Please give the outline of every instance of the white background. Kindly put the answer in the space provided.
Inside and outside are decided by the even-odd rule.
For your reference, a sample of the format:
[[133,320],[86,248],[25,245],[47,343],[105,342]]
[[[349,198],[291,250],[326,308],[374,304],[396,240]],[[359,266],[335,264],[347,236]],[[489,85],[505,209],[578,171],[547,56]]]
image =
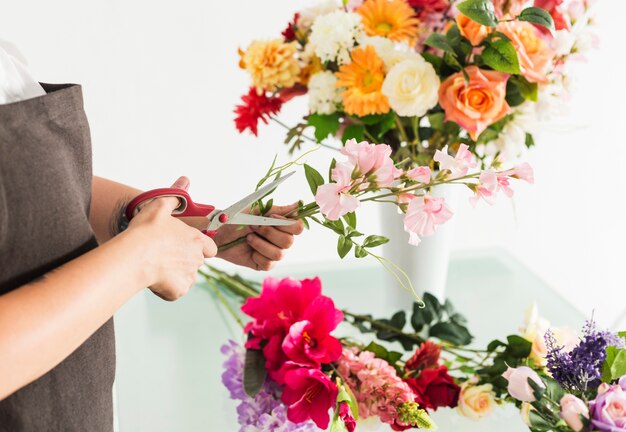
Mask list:
[[[166,186],[183,173],[192,179],[192,194],[199,200],[224,206],[250,191],[277,151],[284,162],[283,130],[275,126],[261,127],[260,138],[238,134],[234,127],[232,109],[249,85],[246,74],[237,68],[237,47],[245,48],[252,39],[276,37],[296,10],[312,2],[303,0],[227,0],[131,1],[111,0],[59,0],[52,2],[22,0],[4,3],[0,20],[1,37],[15,43],[28,58],[34,75],[43,82],[82,82],[94,141],[95,173],[143,188]],[[569,114],[537,136],[537,145],[530,157],[536,173],[536,186],[520,186],[513,202],[502,200],[494,208],[465,206],[457,211],[458,221],[454,249],[504,247],[588,315],[594,307],[598,318],[609,325],[626,306],[624,279],[624,190],[626,143],[623,132],[626,119],[624,75],[624,21],[626,1],[600,0],[597,5],[598,33],[602,46],[577,70],[578,84],[572,101],[567,103]],[[301,239],[290,253],[287,262],[335,261],[334,236],[317,230]],[[311,198],[302,177],[281,189],[279,196],[284,202]],[[376,210],[362,210],[359,221],[367,232],[376,233],[380,222]],[[305,110],[304,101],[287,105],[283,117],[291,125]],[[309,162],[325,169],[330,153],[318,152]]]

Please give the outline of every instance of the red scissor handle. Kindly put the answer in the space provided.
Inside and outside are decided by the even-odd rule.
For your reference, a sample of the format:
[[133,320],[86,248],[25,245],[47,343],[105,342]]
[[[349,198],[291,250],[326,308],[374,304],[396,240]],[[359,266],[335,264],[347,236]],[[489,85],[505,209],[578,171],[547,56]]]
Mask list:
[[129,221],[136,215],[138,206],[146,201],[153,199],[165,197],[175,197],[179,200],[180,204],[171,214],[176,217],[193,216],[207,216],[216,209],[212,205],[198,204],[193,201],[190,196],[185,190],[176,188],[161,188],[148,191],[141,194],[134,198],[126,207],[126,216]]

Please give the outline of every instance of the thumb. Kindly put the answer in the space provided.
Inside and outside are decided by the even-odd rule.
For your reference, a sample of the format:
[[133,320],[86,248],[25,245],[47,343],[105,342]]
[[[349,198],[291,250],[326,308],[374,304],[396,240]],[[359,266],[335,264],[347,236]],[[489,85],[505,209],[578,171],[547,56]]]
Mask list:
[[188,190],[188,189],[190,185],[190,180],[185,176],[181,176],[176,180],[172,186],[172,188],[177,188],[179,189]]
[[280,206],[276,205],[272,207],[270,211],[267,213],[274,215],[279,215],[283,216],[288,215],[289,217],[293,217],[297,214],[297,210],[299,206],[299,202],[296,202],[290,205]]
[[218,251],[218,248],[213,239],[205,235],[203,235],[203,254],[205,258],[210,258],[215,257]]
[[[181,205],[181,201],[175,197],[162,197],[157,200],[161,203],[157,208],[161,209],[166,212],[171,213],[175,210]],[[188,190],[190,183],[189,179],[185,176],[181,176],[175,181],[171,187],[177,189]]]

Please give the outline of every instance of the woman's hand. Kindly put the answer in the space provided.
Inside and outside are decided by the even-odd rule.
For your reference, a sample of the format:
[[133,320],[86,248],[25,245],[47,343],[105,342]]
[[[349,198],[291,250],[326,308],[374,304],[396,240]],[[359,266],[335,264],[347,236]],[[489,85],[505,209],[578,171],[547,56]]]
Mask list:
[[[238,265],[245,266],[253,269],[266,271],[271,269],[275,263],[284,257],[284,252],[294,243],[294,236],[303,233],[303,225],[300,220],[291,225],[281,226],[249,226],[243,229],[236,225],[224,225],[214,238],[216,245],[223,245],[242,237],[246,238],[245,242],[234,246],[223,251],[218,252],[217,256]],[[273,206],[267,215],[277,218],[285,218],[281,215],[287,215],[294,212],[298,207],[298,203],[287,206]]]
[[[171,216],[172,211],[179,205],[178,199],[173,197],[165,197],[157,199],[145,204],[129,224],[128,234],[135,234],[138,240],[145,244],[147,280],[151,290],[160,297],[169,301],[175,300],[186,294],[195,281],[197,271],[203,264],[205,258],[215,257],[217,251],[217,247],[214,241],[196,229],[189,226],[180,220]],[[180,177],[172,187],[188,190],[189,180],[185,177]]]

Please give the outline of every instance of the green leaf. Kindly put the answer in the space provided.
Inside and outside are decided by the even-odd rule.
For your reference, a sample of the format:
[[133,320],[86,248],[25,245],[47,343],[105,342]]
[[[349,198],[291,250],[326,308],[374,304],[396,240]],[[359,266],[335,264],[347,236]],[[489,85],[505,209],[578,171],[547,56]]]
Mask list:
[[437,33],[432,33],[424,42],[425,45],[432,47],[451,54],[452,55],[456,56],[455,50],[448,40],[444,35]]
[[357,124],[347,125],[342,135],[342,141],[344,145],[348,139],[354,139],[360,142],[364,140],[365,126]]
[[520,74],[520,69],[518,55],[512,43],[503,39],[499,39],[486,45],[482,53],[482,60],[489,66],[495,70],[511,74]]
[[442,65],[443,65],[443,59],[440,57],[432,53],[424,52],[422,55],[426,61],[430,63],[438,74],[440,74],[440,70]]
[[335,135],[339,129],[340,125],[340,117],[339,113],[329,114],[331,115],[315,114],[311,114],[308,119],[308,125],[315,128],[315,137],[318,142],[320,142],[327,138],[330,135]]
[[375,357],[382,359],[393,365],[402,357],[402,353],[391,351],[389,351],[384,347],[372,341],[368,346],[364,348],[364,351],[368,351],[374,353]]
[[[388,114],[372,114],[365,116],[361,117],[355,116],[356,119],[360,121],[364,124],[369,126],[378,124],[386,121],[390,115]],[[393,116],[390,117],[393,119]]]
[[536,102],[538,99],[538,84],[529,82],[527,79],[522,76],[511,76],[507,84],[510,83],[515,86],[518,90],[520,94],[524,99],[529,100]]
[[364,241],[363,242],[363,247],[370,248],[378,246],[385,244],[389,242],[389,239],[385,237],[381,236],[373,235],[369,235],[371,236],[366,237]]
[[499,340],[493,340],[488,344],[487,349],[488,352],[492,352],[496,350],[497,348],[506,346],[506,344]]
[[429,292],[425,292],[423,296],[423,300],[425,304],[425,308],[431,311],[433,317],[431,320],[436,318],[437,320],[441,320],[443,313],[443,307],[437,298]]
[[343,218],[349,227],[356,229],[357,221],[355,212],[350,212],[343,216]]
[[602,381],[608,383],[620,378],[621,376],[626,375],[626,349],[619,349],[613,346],[609,346],[606,350],[607,356],[602,368]]
[[320,173],[312,167],[307,164],[304,164],[305,176],[309,185],[311,191],[314,196],[317,191],[318,187],[324,184],[324,180]]
[[541,400],[546,391],[546,387],[541,385],[534,380],[528,376],[527,381],[529,385],[533,391],[534,396],[537,401]]
[[415,302],[413,304],[413,312],[411,318],[411,325],[417,333],[421,332],[425,325],[429,325],[432,320],[432,313],[425,308],[421,308],[419,303]]
[[363,258],[367,256],[368,254],[366,250],[361,246],[356,246],[355,249],[354,256],[357,258]]
[[337,248],[338,254],[340,258],[344,258],[350,251],[353,245],[352,241],[346,239],[345,235],[340,235],[338,238],[338,243]]
[[460,12],[479,24],[495,28],[498,22],[496,17],[494,8],[491,0],[467,0],[458,4],[457,7]]
[[535,144],[535,142],[532,134],[528,133],[526,133],[525,140],[525,145],[529,148],[533,147]]
[[541,8],[535,7],[529,7],[524,9],[517,18],[520,21],[524,21],[532,23],[541,25],[551,30],[554,29],[554,23],[551,15],[545,10]]
[[265,366],[265,359],[261,350],[246,349],[243,377],[243,383],[246,394],[253,398],[259,393],[265,381],[267,374]]
[[472,337],[467,328],[452,322],[440,322],[429,328],[429,335],[432,337],[436,337],[443,341],[446,341],[458,346],[463,346],[471,343]]
[[511,335],[507,337],[508,346],[507,350],[507,354],[519,359],[529,357],[532,347],[532,343],[526,339],[520,336],[516,335]]
[[432,128],[435,129],[439,130],[443,129],[444,122],[445,118],[445,114],[443,113],[436,113],[428,115],[428,120]]

